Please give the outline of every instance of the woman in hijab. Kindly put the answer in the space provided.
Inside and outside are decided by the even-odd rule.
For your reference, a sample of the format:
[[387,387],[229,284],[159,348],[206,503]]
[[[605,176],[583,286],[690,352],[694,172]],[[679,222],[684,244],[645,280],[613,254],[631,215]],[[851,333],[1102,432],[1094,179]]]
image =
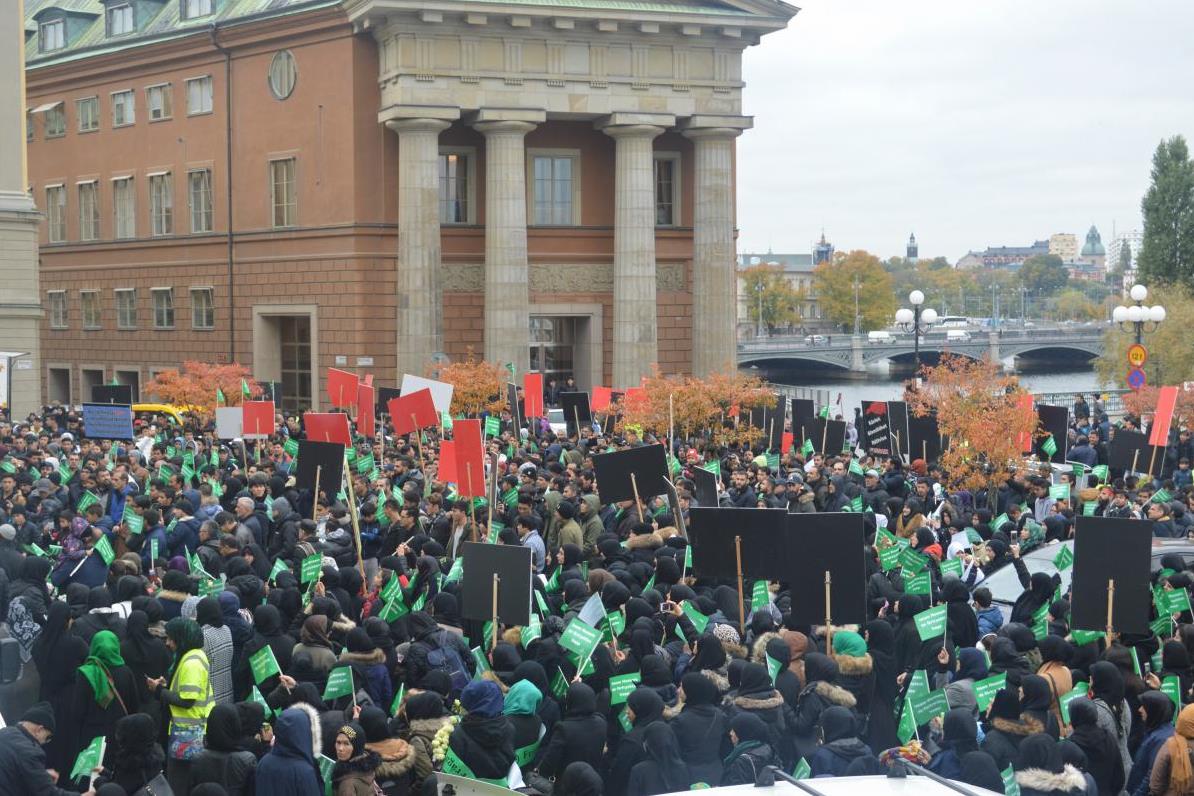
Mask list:
[[1150,794],[1182,795],[1194,792],[1194,767],[1191,762],[1191,756],[1194,752],[1194,705],[1186,705],[1178,715],[1174,734],[1164,742],[1158,753],[1150,775],[1148,788]]
[[[83,640],[69,631],[71,620],[71,609],[64,601],[56,600],[51,604],[45,625],[32,646],[32,659],[40,676],[39,701],[50,702],[56,716],[66,716],[72,701],[77,669],[88,656],[89,648]],[[75,761],[70,755],[67,733],[58,732],[45,746],[48,768],[69,771]]]
[[58,731],[74,734],[73,754],[77,756],[96,736],[111,736],[119,719],[137,711],[138,707],[137,687],[133,674],[121,657],[119,640],[113,632],[104,630],[97,632],[92,639],[88,655],[83,664],[78,668],[70,708],[67,714],[71,719]]
[[661,655],[652,654],[643,658],[641,669],[641,685],[655,690],[660,696],[664,703],[665,709],[665,719],[670,719],[680,711],[678,687],[672,682],[670,670],[667,663]]
[[1115,740],[1109,733],[1098,725],[1098,711],[1088,699],[1078,698],[1069,704],[1069,713],[1073,730],[1068,740],[1078,746],[1085,755],[1087,762],[1085,769],[1093,778],[1098,788],[1099,796],[1118,796],[1125,783],[1125,773]]
[[528,680],[523,680],[513,684],[505,696],[503,712],[513,729],[513,742],[517,761],[521,767],[528,767],[537,755],[544,730],[543,725],[536,712],[544,696],[535,685]]
[[1051,712],[1052,696],[1048,681],[1039,675],[1029,675],[1022,679],[1020,685],[1020,694],[1022,715],[1029,717],[1038,722],[1045,728],[1044,732],[1057,740],[1060,736],[1060,727],[1058,721]]
[[565,702],[565,714],[550,733],[538,766],[539,775],[548,778],[555,777],[572,763],[580,761],[589,764],[597,771],[603,768],[604,743],[607,731],[606,721],[596,710],[596,696],[591,687],[583,683],[574,683],[569,686]]
[[[727,674],[728,659],[724,647],[712,628],[707,628],[697,641],[694,652],[688,662],[686,672],[697,673],[709,679],[715,686],[719,696],[723,696],[729,691],[729,684]],[[791,653],[789,648],[789,662]]]
[[1018,554],[1013,554],[1013,563],[1024,591],[1014,602],[1009,621],[1013,623],[1019,623],[1031,627],[1036,613],[1042,607],[1050,604],[1061,579],[1057,574],[1051,575],[1040,571],[1029,575],[1027,568]]
[[163,641],[150,634],[148,614],[142,610],[132,610],[126,623],[126,638],[121,642],[120,651],[125,663],[133,674],[138,696],[139,709],[147,713],[160,722],[161,713],[160,704],[149,692],[147,681],[164,676],[169,670],[172,660],[170,653]]
[[253,637],[253,627],[244,617],[240,611],[241,606],[239,597],[234,591],[226,590],[219,593],[217,598],[224,624],[230,631],[233,643],[234,651],[233,661],[235,666],[242,654],[244,647]]
[[414,770],[415,782],[422,782],[433,772],[432,751],[432,743],[437,733],[444,725],[452,720],[445,712],[443,698],[435,692],[423,691],[409,693],[400,706],[397,721],[406,724],[398,734],[409,743],[415,752]]
[[961,773],[958,780],[967,784],[993,791],[997,793],[1003,792],[1004,788],[1002,778],[993,758],[984,751],[973,751],[961,756]]
[[583,762],[575,762],[567,766],[553,788],[553,796],[604,796],[604,780],[591,765]]
[[1144,737],[1133,758],[1133,764],[1125,786],[1129,794],[1147,791],[1151,771],[1160,748],[1174,733],[1172,721],[1174,706],[1168,696],[1158,691],[1149,690],[1143,694],[1138,712],[1143,724]]
[[723,770],[721,745],[730,725],[725,714],[719,707],[720,695],[716,683],[701,672],[690,672],[682,677],[680,689],[682,710],[671,722],[679,745],[681,756],[687,764],[694,780],[712,786],[720,785]]
[[1042,662],[1037,672],[1038,675],[1045,678],[1049,685],[1051,693],[1051,702],[1050,711],[1060,727],[1063,723],[1060,711],[1059,698],[1073,690],[1073,679],[1068,665],[1071,655],[1071,647],[1062,637],[1055,635],[1047,635],[1038,641]]
[[637,763],[631,770],[626,792],[628,796],[654,796],[658,794],[688,791],[693,781],[688,767],[680,754],[676,737],[670,726],[663,722],[656,722],[645,729],[643,737],[644,759]]
[[285,633],[281,614],[276,606],[267,604],[256,606],[253,610],[253,624],[254,638],[245,647],[243,656],[246,660],[254,653],[266,646],[271,648],[280,668],[284,672],[289,669],[295,641],[291,636]]
[[1081,771],[1063,762],[1060,746],[1055,740],[1043,734],[1036,734],[1025,739],[1020,748],[1020,759],[1016,769],[1015,779],[1020,789],[1021,796],[1045,796],[1051,794],[1074,796],[1082,796],[1086,791],[1086,779]]
[[977,723],[968,708],[952,708],[946,713],[943,723],[943,738],[938,752],[934,755],[927,768],[937,774],[948,779],[960,779],[962,774],[962,758],[967,754],[978,751],[977,734]]
[[[852,631],[839,631],[834,633],[832,641],[834,657],[839,669],[838,683],[855,697],[856,703],[855,709],[859,716],[870,716],[876,685],[873,659],[868,652],[867,643],[861,635]],[[776,681],[777,687],[783,692],[780,686],[781,678],[789,672],[781,672]],[[768,642],[768,654],[776,657],[772,652],[772,644]],[[788,662],[785,654],[784,663]]]
[[46,579],[52,568],[50,559],[28,554],[21,563],[20,577],[13,581],[9,588],[9,598],[11,602],[22,598],[34,621],[41,623],[47,615],[51,601]]
[[874,757],[870,750],[857,736],[856,718],[852,711],[840,706],[831,706],[822,713],[819,720],[819,731],[821,742],[809,760],[811,776],[843,776],[851,765],[857,761]]
[[143,713],[135,713],[118,719],[115,725],[115,743],[110,756],[111,765],[96,779],[97,788],[109,783],[119,785],[125,793],[136,793],[161,773],[165,762],[164,753],[157,741],[158,726],[151,717]]
[[638,687],[628,696],[626,704],[627,718],[632,722],[632,728],[622,736],[616,744],[612,744],[606,787],[607,793],[617,796],[625,794],[630,772],[635,765],[645,759],[644,746],[644,737],[647,727],[655,722],[663,720],[664,705],[657,693],[650,688]]
[[868,653],[872,659],[875,685],[871,708],[866,731],[866,739],[871,749],[877,754],[882,751],[899,745],[894,717],[894,708],[899,695],[899,687],[896,680],[897,673],[894,656],[894,632],[891,623],[877,618],[866,625],[865,636]]
[[970,592],[962,581],[953,577],[943,579],[941,599],[947,603],[947,626],[950,642],[961,648],[974,647],[977,643],[979,635],[977,617],[970,603]]
[[194,758],[191,765],[191,786],[213,782],[223,787],[230,796],[252,796],[257,758],[243,746],[244,735],[236,707],[231,704],[219,704],[214,706],[207,720],[204,747]]
[[999,637],[995,639],[991,651],[991,663],[989,670],[991,675],[1006,673],[1008,686],[1019,686],[1023,679],[1030,674],[1030,667],[1028,661],[1016,651],[1015,643],[1009,638]]
[[167,620],[181,616],[181,606],[191,595],[191,587],[190,580],[184,572],[171,569],[162,576],[162,590],[158,592],[157,597],[162,606],[164,619]]
[[1115,665],[1106,661],[1101,661],[1090,666],[1088,695],[1098,710],[1098,725],[1107,731],[1115,739],[1120,752],[1123,770],[1129,771],[1131,767],[1131,757],[1128,751],[1128,740],[1131,723],[1131,711],[1125,699],[1123,676]]
[[233,694],[232,669],[234,650],[231,630],[224,623],[224,617],[218,598],[210,596],[200,600],[197,605],[196,620],[200,626],[204,637],[204,652],[208,660],[211,685],[216,702],[234,702]]
[[546,672],[542,664],[533,660],[523,660],[513,669],[512,684],[528,679],[539,691],[545,697],[540,701],[537,713],[544,726],[545,737],[550,736],[556,724],[560,719],[560,708],[555,699],[550,698],[551,692]]
[[379,763],[376,773],[376,781],[382,792],[388,796],[406,796],[410,791],[413,784],[413,771],[416,754],[414,748],[401,738],[393,737],[389,728],[386,712],[377,706],[367,706],[360,709],[359,722],[365,731],[366,741],[365,748],[378,754]]
[[515,761],[512,726],[503,713],[504,701],[499,685],[489,680],[473,680],[462,690],[460,701],[466,714],[449,736],[449,754],[454,756],[474,774],[475,778],[495,784],[506,783],[511,766]]
[[914,621],[914,616],[924,610],[927,606],[921,596],[904,593],[896,604],[898,624],[895,630],[895,655],[897,670],[901,672],[911,672],[921,668],[930,668],[930,662],[935,659],[941,644],[922,641]]
[[293,647],[292,655],[297,655],[301,652],[307,654],[315,670],[321,678],[326,678],[327,674],[337,663],[337,656],[333,649],[333,644],[328,635],[329,620],[325,615],[316,614],[306,618],[302,625],[299,642]]
[[1186,695],[1190,693],[1191,688],[1194,684],[1194,672],[1191,667],[1191,660],[1188,652],[1180,641],[1170,640],[1165,642],[1162,648],[1162,665],[1158,677],[1162,680],[1169,675],[1179,677],[1180,693]]
[[908,498],[905,502],[899,516],[896,521],[895,535],[901,538],[908,539],[914,539],[924,520],[920,499],[914,498]]
[[721,762],[723,769],[721,785],[733,785],[754,784],[759,774],[766,766],[779,764],[779,760],[771,744],[771,732],[765,723],[755,715],[748,713],[738,713],[729,724],[730,753]]
[[440,627],[459,636],[463,634],[463,622],[459,610],[459,602],[455,594],[441,590],[430,603],[432,616]]

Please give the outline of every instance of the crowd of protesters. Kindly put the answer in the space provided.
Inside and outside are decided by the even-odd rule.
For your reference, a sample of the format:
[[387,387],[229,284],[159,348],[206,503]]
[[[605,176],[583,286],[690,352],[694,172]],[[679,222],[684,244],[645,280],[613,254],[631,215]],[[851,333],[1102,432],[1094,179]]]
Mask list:
[[[1070,452],[1079,474],[1023,465],[994,495],[958,489],[936,462],[869,456],[858,450],[805,456],[795,447],[771,467],[763,450],[696,439],[672,442],[678,498],[603,503],[593,471],[594,454],[657,441],[629,430],[529,435],[506,421],[487,445],[497,461],[495,501],[465,500],[436,478],[439,429],[408,437],[356,438],[344,493],[316,495],[295,485],[293,441],[302,437],[301,420],[279,415],[278,434],[258,443],[217,440],[211,427],[178,428],[161,417],[138,418],[135,440],[109,441],[84,437],[80,416],[59,406],[0,430],[0,618],[21,665],[17,682],[0,688],[0,794],[136,794],[163,782],[176,794],[431,794],[439,771],[553,796],[648,796],[709,785],[753,784],[769,766],[808,777],[880,774],[907,760],[951,779],[1001,792],[1014,780],[1022,794],[1194,794],[1194,616],[1179,608],[1144,636],[1076,634],[1059,576],[1027,570],[1024,553],[1072,539],[1076,513],[1148,519],[1157,537],[1186,538],[1194,522],[1187,431],[1175,432],[1173,474],[1155,479],[1104,469],[1112,427],[1100,413],[1074,407]],[[746,599],[743,617],[735,584],[692,573],[681,527],[695,500],[694,469],[719,470],[721,506],[786,508],[790,512],[861,511],[867,529],[867,622],[828,630],[793,622],[786,583],[767,583],[766,600]],[[531,626],[489,628],[461,617],[460,543],[480,539],[532,549],[537,617]],[[593,598],[625,624],[579,662],[559,642]],[[912,573],[881,565],[879,551],[892,543],[922,554],[931,577],[927,595],[904,591]],[[1153,578],[1160,591],[1187,590],[1194,582],[1194,552],[1167,556]],[[945,709],[909,726],[900,721],[917,682],[946,693]],[[1024,589],[1004,611],[983,582],[1003,566],[1014,569]],[[913,618],[931,605],[947,605],[948,642],[921,639]],[[974,684],[1000,674],[1007,681],[980,711]],[[107,738],[99,764],[71,775],[81,755],[100,736]],[[279,669],[259,678],[252,664],[268,646]],[[304,562],[321,555],[318,578],[300,581]],[[1056,482],[1071,484],[1067,497],[1051,497]],[[330,686],[350,670],[348,693]]]

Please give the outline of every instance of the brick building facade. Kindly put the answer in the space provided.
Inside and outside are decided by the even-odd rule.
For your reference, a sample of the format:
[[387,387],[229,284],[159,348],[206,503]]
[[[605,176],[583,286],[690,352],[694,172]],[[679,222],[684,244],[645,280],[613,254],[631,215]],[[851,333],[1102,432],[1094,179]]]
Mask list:
[[[768,0],[642,4],[599,0],[562,9],[547,3],[408,3],[400,0],[26,0],[29,186],[41,212],[42,368],[47,399],[79,403],[93,384],[114,379],[136,386],[186,359],[246,362],[258,379],[281,381],[286,404],[318,407],[327,366],[372,372],[380,384],[395,384],[403,371],[421,373],[439,357],[478,356],[577,379],[582,386],[632,383],[656,361],[666,371],[712,370],[732,363],[734,295],[732,156],[735,137],[751,123],[740,115],[740,57],[745,47],[784,25],[796,9]],[[693,334],[717,343],[693,353]]]

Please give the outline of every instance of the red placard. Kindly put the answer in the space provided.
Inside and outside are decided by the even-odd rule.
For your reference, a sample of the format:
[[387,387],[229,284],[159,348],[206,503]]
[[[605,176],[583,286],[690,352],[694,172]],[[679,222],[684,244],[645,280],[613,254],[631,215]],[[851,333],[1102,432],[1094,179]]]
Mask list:
[[424,428],[437,426],[440,420],[435,408],[431,391],[426,388],[387,401],[387,409],[394,427],[394,434],[399,435],[409,434]]
[[351,439],[349,427],[348,416],[342,413],[323,413],[307,412],[303,414],[307,439],[320,442],[330,442],[337,443],[347,446],[351,445]]
[[1167,447],[1172,418],[1174,413],[1178,390],[1176,386],[1160,387],[1157,405],[1154,415],[1149,440],[1149,444],[1156,447]]
[[[1031,453],[1033,446],[1033,438],[1034,434],[1031,430],[1030,432],[1019,432],[1017,438],[1018,450],[1023,453]],[[1017,402],[1018,407],[1025,416],[1035,418],[1033,407],[1034,400],[1032,394],[1027,394],[1020,396]]]
[[484,449],[482,433],[482,422],[478,419],[454,420],[453,437],[456,443],[455,448],[456,459],[457,491],[460,496],[471,498],[486,496],[484,461]]
[[371,383],[371,377],[359,384],[357,392],[357,415],[356,422],[359,433],[367,438],[373,437],[376,432],[375,417],[375,391]]
[[612,401],[612,388],[600,386],[595,386],[592,391],[591,402],[591,410],[595,412],[608,410]]
[[329,398],[332,406],[338,408],[355,408],[358,396],[359,379],[355,374],[329,367],[327,377]]
[[781,450],[786,454],[794,447],[794,436],[792,432],[783,432],[781,439]]
[[275,409],[273,401],[245,401],[242,405],[243,416],[242,421],[242,435],[246,438],[267,437],[275,433]]
[[451,440],[442,440],[440,444],[440,453],[436,479],[444,483],[455,483],[457,479],[456,466],[455,441]]
[[524,395],[524,417],[544,417],[543,392],[543,375],[539,373],[525,373],[523,387]]

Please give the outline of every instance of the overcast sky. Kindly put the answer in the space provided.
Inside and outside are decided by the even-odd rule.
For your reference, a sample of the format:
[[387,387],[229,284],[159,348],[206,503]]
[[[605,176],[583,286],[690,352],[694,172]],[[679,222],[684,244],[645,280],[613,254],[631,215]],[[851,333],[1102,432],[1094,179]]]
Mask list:
[[1093,222],[1109,244],[1113,222],[1119,231],[1140,228],[1139,203],[1147,185],[1151,156],[1160,139],[1179,133],[1194,138],[1194,3],[1184,0],[1001,0],[994,2],[947,0],[792,0],[802,8],[786,31],[769,35],[744,55],[745,113],[755,115],[755,127],[738,142],[738,251],[808,252],[822,227],[838,249],[864,248],[882,257],[902,254],[910,231],[916,232],[922,257],[945,255],[952,263],[968,251],[992,245],[1024,245],[1059,231],[1083,236]]

